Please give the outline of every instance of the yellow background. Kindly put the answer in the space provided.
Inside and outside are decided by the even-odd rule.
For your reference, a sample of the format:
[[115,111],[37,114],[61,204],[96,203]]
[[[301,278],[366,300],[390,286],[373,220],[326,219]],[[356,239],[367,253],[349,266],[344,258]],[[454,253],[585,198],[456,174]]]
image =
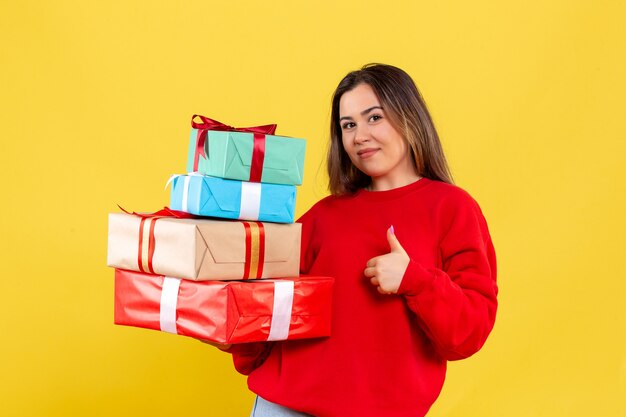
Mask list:
[[323,1],[145,2],[3,1],[0,5],[0,164],[2,168],[0,316],[0,414],[4,416],[247,416],[253,396],[247,391],[244,378],[233,371],[229,356],[191,339],[113,324],[113,270],[106,268],[107,213],[117,211],[116,203],[136,211],[156,210],[169,203],[164,184],[171,174],[184,172],[190,115],[200,113],[236,126],[277,122],[279,134],[308,138],[304,186],[299,189],[297,213],[301,214],[326,193],[323,165],[331,92],[345,73],[369,61],[391,63],[406,69],[417,81],[437,123],[456,181],[479,201],[490,224],[499,259],[500,308],[496,327],[484,349],[471,359],[450,364],[447,384],[429,416],[626,416],[625,259],[626,126],[624,115],[626,88],[626,9],[622,1],[457,1],[413,2]]

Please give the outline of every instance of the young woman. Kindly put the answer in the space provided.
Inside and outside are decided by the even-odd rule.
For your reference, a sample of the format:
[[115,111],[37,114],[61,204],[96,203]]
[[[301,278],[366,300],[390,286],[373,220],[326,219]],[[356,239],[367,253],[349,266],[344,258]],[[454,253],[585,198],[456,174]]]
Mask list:
[[478,205],[466,192],[453,185],[438,136],[428,111],[412,79],[402,70],[392,66],[375,64],[350,73],[340,82],[332,100],[331,140],[327,160],[331,195],[317,203],[299,221],[303,226],[301,270],[302,274],[332,276],[336,279],[333,306],[332,336],[327,338],[268,343],[241,344],[230,347],[237,370],[247,375],[249,388],[258,395],[251,416],[384,417],[417,417],[425,415],[441,391],[448,361],[466,358],[480,349],[493,327],[497,305],[496,267],[494,251],[486,223]]

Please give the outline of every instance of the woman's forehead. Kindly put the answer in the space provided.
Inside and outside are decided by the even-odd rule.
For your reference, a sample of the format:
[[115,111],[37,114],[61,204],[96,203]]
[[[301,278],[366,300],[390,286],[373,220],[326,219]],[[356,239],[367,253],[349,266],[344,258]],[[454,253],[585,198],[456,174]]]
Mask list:
[[339,108],[340,117],[353,117],[357,116],[362,112],[374,107],[381,107],[380,102],[376,94],[370,85],[366,84],[359,84],[354,88],[346,92],[340,97]]

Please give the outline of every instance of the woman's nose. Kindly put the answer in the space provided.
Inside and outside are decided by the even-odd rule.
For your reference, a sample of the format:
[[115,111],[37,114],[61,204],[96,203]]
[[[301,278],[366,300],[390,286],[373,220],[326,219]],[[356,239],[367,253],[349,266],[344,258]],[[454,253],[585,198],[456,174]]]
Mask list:
[[365,143],[371,139],[371,137],[368,126],[366,125],[357,125],[355,132],[354,139],[354,143],[357,144]]

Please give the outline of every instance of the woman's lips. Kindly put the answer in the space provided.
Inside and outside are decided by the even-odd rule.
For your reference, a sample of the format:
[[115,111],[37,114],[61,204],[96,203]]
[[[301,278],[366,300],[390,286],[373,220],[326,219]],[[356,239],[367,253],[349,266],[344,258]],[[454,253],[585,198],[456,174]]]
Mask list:
[[361,159],[365,159],[369,158],[375,154],[379,149],[375,148],[367,148],[369,149],[364,149],[357,152],[357,154]]

